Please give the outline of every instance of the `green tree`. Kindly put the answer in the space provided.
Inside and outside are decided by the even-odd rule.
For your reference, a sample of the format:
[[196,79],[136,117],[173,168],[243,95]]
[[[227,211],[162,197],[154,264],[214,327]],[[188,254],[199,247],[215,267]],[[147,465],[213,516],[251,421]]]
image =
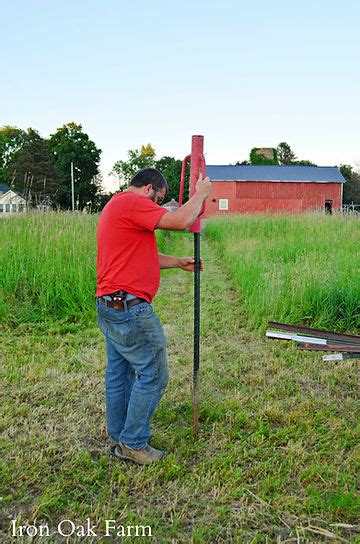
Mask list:
[[281,142],[277,147],[277,154],[280,165],[289,165],[294,164],[294,161],[296,161],[296,157],[290,146],[290,145],[285,142]]
[[96,211],[101,211],[104,207],[109,201],[115,193],[110,192],[108,193],[101,193],[98,198],[98,203]]
[[308,160],[297,160],[295,154],[292,150],[290,146],[286,142],[282,142],[278,145],[277,150],[278,158],[281,165],[286,165],[309,166],[317,166],[316,164]]
[[[182,167],[182,161],[172,157],[164,156],[155,162],[155,167],[162,172],[169,186],[169,192],[166,197],[166,201],[170,201],[172,199],[178,201],[179,194],[180,188],[180,183]],[[185,174],[184,201],[187,199],[189,183],[189,175],[190,167],[188,162]]]
[[142,145],[140,149],[128,150],[128,160],[126,161],[119,160],[114,164],[112,172],[118,177],[120,183],[120,187],[127,185],[138,171],[144,168],[155,167],[155,151],[149,142],[146,146]]
[[26,138],[26,133],[24,130],[11,126],[7,125],[0,128],[0,182],[10,184],[12,178],[10,174],[8,166],[13,161],[25,142]]
[[82,125],[71,122],[57,129],[55,133],[51,135],[48,141],[48,146],[54,158],[55,165],[60,174],[60,182],[57,203],[60,207],[67,209],[71,208],[71,161],[74,165],[74,189],[76,206],[79,210],[88,207],[94,210],[98,204],[98,196],[101,192],[101,178],[99,175],[99,166],[101,151],[82,129]]
[[38,204],[51,204],[56,197],[58,190],[58,183],[59,177],[52,158],[45,141],[35,129],[28,128],[22,147],[15,152],[6,169],[12,180],[12,186],[24,196],[30,206],[34,206]]
[[[156,153],[151,144],[143,145],[140,149],[128,150],[128,161],[118,161],[114,164],[113,173],[118,176],[120,183],[120,190],[126,190],[128,184],[136,173],[143,168],[156,168],[162,172],[169,186],[169,192],[166,198],[166,202],[172,199],[178,200],[180,186],[180,182],[182,166],[182,161],[169,156],[165,156],[157,160],[155,159]],[[188,192],[189,176],[189,164],[186,169],[185,182],[185,188],[184,195],[185,199]]]
[[360,205],[360,173],[355,170],[349,165],[340,165],[340,171],[346,181],[344,185],[343,196],[343,204],[353,204]]
[[316,166],[318,165],[308,160],[298,160],[292,163],[293,165],[302,166]]

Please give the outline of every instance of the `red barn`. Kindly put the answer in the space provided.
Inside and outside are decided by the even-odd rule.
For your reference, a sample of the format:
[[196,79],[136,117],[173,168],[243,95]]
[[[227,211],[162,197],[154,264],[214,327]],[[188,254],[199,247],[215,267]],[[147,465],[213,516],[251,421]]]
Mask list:
[[344,178],[337,167],[287,166],[227,165],[229,166],[207,166],[206,173],[212,181],[212,190],[206,204],[205,218],[217,214],[221,215],[239,212],[245,213],[268,212],[302,212],[307,210],[322,209],[329,212],[341,209]]

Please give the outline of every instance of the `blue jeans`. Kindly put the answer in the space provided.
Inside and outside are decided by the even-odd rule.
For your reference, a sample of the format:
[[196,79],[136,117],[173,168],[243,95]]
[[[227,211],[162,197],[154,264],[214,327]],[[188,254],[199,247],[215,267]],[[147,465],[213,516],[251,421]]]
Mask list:
[[133,449],[143,449],[151,438],[150,427],[150,420],[165,390],[168,380],[168,368],[166,352],[166,339],[159,319],[150,304],[146,302],[140,303],[125,310],[116,310],[106,306],[97,301],[98,319],[99,326],[106,339],[107,362],[105,382],[106,390],[106,408],[107,430],[109,437],[116,442],[121,442]]

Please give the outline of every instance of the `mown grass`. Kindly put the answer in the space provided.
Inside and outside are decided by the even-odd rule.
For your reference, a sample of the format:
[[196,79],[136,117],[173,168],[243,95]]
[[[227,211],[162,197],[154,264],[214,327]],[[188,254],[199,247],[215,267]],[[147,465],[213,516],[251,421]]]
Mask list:
[[[170,455],[158,466],[144,467],[124,464],[108,457],[103,398],[105,358],[104,341],[93,320],[59,317],[38,321],[7,322],[1,335],[4,380],[1,496],[4,514],[3,541],[11,542],[8,535],[9,520],[17,518],[19,522],[45,522],[54,530],[59,519],[70,519],[79,524],[89,518],[103,532],[105,519],[115,519],[120,524],[152,525],[152,542],[200,544],[204,542],[267,543],[359,542],[358,462],[357,447],[359,440],[356,362],[324,363],[318,355],[299,352],[291,346],[270,342],[248,328],[243,296],[211,242],[204,239],[202,245],[205,271],[202,275],[202,301],[200,437],[195,441],[192,435],[192,275],[179,271],[165,271],[155,306],[163,322],[168,341],[171,381],[154,419],[154,445],[169,449]],[[161,239],[162,249],[171,254],[192,254],[191,235],[174,234]],[[46,542],[65,542],[54,532]],[[115,541],[98,538],[96,542]]]
[[227,218],[213,218],[206,225],[206,236],[215,244],[224,264],[230,272],[241,292],[249,326],[263,328],[268,320],[284,321],[295,324],[303,323],[315,327],[323,327],[341,331],[356,331],[360,329],[360,220],[352,216],[326,216],[322,213],[291,216],[255,215],[238,215]]

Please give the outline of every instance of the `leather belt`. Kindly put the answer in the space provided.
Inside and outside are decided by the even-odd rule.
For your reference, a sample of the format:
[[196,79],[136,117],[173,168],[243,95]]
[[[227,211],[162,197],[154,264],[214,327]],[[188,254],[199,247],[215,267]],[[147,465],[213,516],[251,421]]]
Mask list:
[[125,301],[118,299],[107,300],[105,297],[101,296],[96,299],[102,304],[106,306],[114,309],[123,310],[146,301],[145,299],[138,298],[134,298],[127,301]]

